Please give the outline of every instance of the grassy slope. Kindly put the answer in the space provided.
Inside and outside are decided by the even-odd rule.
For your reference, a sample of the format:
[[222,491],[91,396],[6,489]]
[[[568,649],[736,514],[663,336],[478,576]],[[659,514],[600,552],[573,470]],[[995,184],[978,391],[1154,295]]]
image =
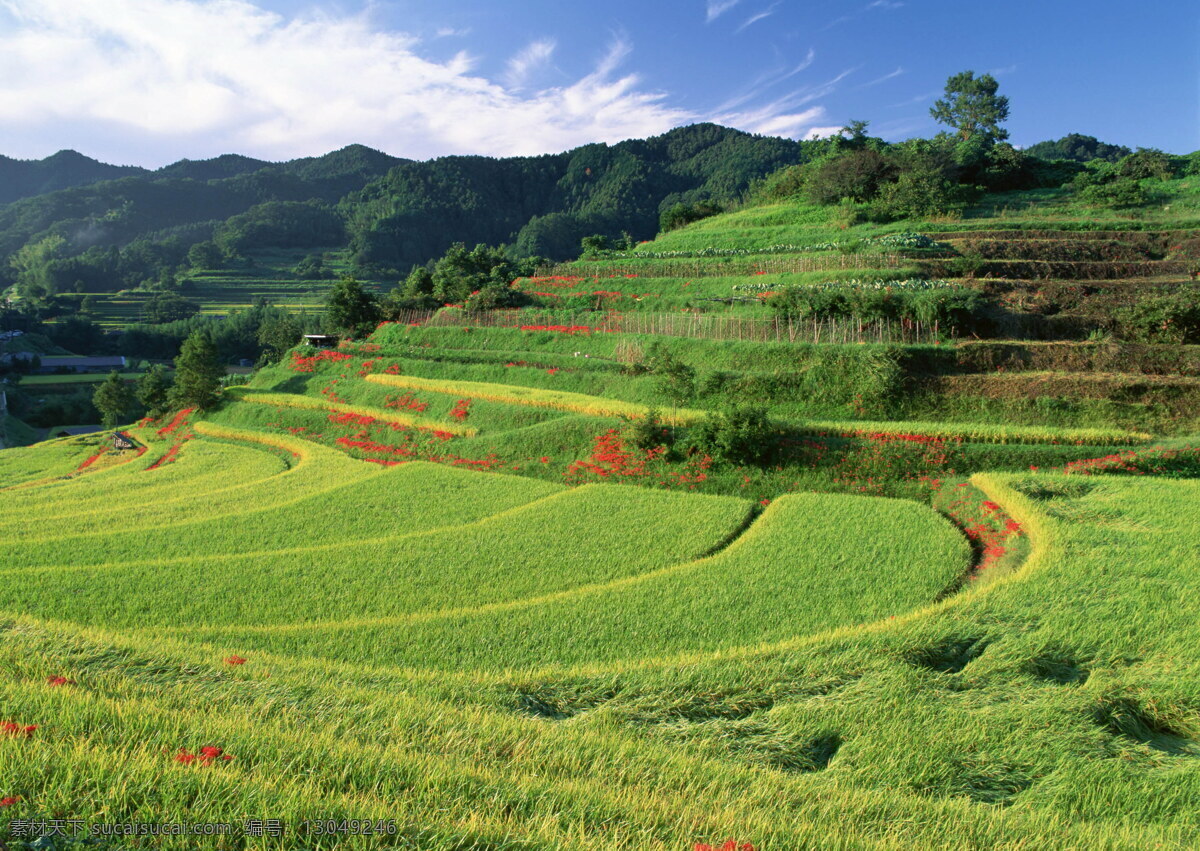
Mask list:
[[[1024,475],[980,479],[981,485],[1032,530],[1037,551],[1022,573],[897,619],[680,661],[644,659],[551,672],[426,677],[380,666],[341,665],[256,650],[240,669],[219,662],[240,645],[221,639],[207,649],[176,639],[44,626],[26,617],[0,642],[0,689],[6,718],[41,726],[30,739],[0,739],[7,771],[2,792],[23,795],[13,816],[53,811],[130,818],[236,819],[259,810],[293,822],[315,816],[396,818],[412,848],[679,847],[732,834],[765,848],[848,847],[879,843],[907,847],[1187,847],[1197,839],[1193,803],[1200,788],[1200,761],[1194,758],[1200,658],[1194,641],[1197,521],[1196,482]],[[232,763],[205,768],[173,762],[175,750],[213,744],[237,755]],[[57,689],[43,682],[55,674],[77,682]],[[363,838],[350,847],[384,847],[383,840]]]
[[[1196,481],[1027,474],[979,474],[973,482],[1013,517],[1034,545],[1023,568],[962,583],[967,543],[944,519],[917,503],[820,493],[777,496],[755,519],[758,481],[726,471],[723,487],[754,500],[604,485],[563,489],[565,460],[583,456],[620,409],[662,403],[652,378],[621,376],[615,339],[513,331],[385,328],[370,358],[402,367],[403,389],[365,380],[357,360],[298,375],[283,367],[260,372],[249,393],[303,394],[305,408],[242,401],[176,433],[134,432],[150,449],[138,458],[107,456],[79,474],[100,436],[0,456],[0,532],[16,543],[0,574],[0,720],[39,725],[29,738],[0,735],[0,798],[19,795],[12,817],[64,812],[95,820],[235,821],[257,813],[297,825],[302,818],[397,818],[403,848],[679,848],[734,836],[764,849],[815,847],[1187,848],[1200,843],[1194,805],[1200,792],[1200,652],[1195,639],[1200,486]],[[747,246],[837,235],[810,208],[745,209],[662,237],[671,250],[727,244]],[[335,423],[356,410],[445,422],[475,386],[487,382],[463,421],[479,433],[420,448],[443,462],[386,469],[352,459],[338,435],[367,445],[404,439],[395,422]],[[677,340],[674,351],[714,369],[786,374],[798,349]],[[966,458],[1012,469],[1106,447],[967,444]],[[236,759],[210,766],[177,763],[174,753],[223,746]],[[789,469],[774,475],[783,490],[829,485],[820,472]],[[305,841],[310,847],[395,847],[395,839]],[[816,396],[840,367],[813,364],[807,391]],[[71,534],[49,536],[45,519],[59,512]],[[522,478],[451,469],[462,461]],[[825,401],[831,420],[846,404]],[[559,407],[528,407],[535,396]],[[857,379],[877,380],[870,363]]]

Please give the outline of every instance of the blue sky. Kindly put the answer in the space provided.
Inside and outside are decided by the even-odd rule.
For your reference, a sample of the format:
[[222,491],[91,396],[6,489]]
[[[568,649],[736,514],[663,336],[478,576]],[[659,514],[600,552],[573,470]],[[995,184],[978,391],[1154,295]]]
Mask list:
[[1149,0],[1139,3],[1010,0],[1005,3],[940,0],[611,0],[607,2],[468,0],[0,0],[0,154],[34,159],[68,147],[107,161],[152,166],[234,152],[275,160],[318,154],[355,142],[416,159],[455,153],[503,155],[555,152],[581,144],[657,134],[681,124],[710,120],[755,132],[796,137],[828,134],[852,119],[870,120],[872,132],[894,140],[938,132],[928,110],[950,75],[965,69],[994,73],[1011,102],[1010,139],[1019,146],[1077,131],[1116,143],[1185,152],[1200,148],[1200,6],[1192,0]]

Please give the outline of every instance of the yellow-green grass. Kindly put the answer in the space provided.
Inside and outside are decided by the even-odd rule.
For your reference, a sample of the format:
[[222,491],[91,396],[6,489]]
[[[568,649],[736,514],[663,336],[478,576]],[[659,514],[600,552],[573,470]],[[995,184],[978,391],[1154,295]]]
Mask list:
[[[1099,478],[1082,483],[1061,476],[980,476],[975,480],[1034,533],[1037,550],[1027,566],[1013,577],[907,616],[758,647],[552,672],[410,674],[393,668],[253,652],[239,669],[220,663],[237,645],[52,625],[21,616],[0,633],[0,695],[4,717],[42,726],[30,739],[0,738],[1,795],[21,795],[11,818],[58,812],[95,821],[236,821],[259,811],[286,820],[294,833],[270,847],[295,847],[295,827],[304,817],[395,817],[409,847],[523,849],[622,847],[664,851],[735,836],[763,848],[1186,848],[1195,845],[1200,761],[1187,753],[1195,734],[1197,551],[1200,491],[1195,482]],[[171,755],[206,745],[224,746],[236,759],[219,767],[182,766]],[[384,838],[317,840],[310,847],[384,848],[398,843]],[[954,655],[965,644],[964,666],[957,672],[931,669]],[[77,680],[76,686],[49,687],[44,680],[57,674]],[[833,739],[839,743],[827,764],[813,759]],[[195,839],[166,839],[163,848],[195,848]]]
[[[1120,444],[1125,445],[1143,443],[1151,439],[1149,434],[1118,429],[1072,429],[1047,427],[911,422],[807,421],[801,424],[788,424],[804,433],[866,434],[874,433],[919,434],[986,443],[1036,443]],[[367,375],[366,380],[389,386],[484,398],[511,404],[549,407],[600,416],[645,417],[651,406],[569,392],[481,382],[430,379],[405,375]],[[666,408],[662,410],[663,420],[675,424],[690,424],[704,419],[708,414],[699,410]]]
[[[719,554],[641,574],[503,602],[430,611],[379,621],[357,618],[343,624],[277,626],[256,630],[233,628],[217,633],[193,632],[194,636],[249,649],[434,668],[496,670],[633,660],[693,651],[727,649],[886,618],[929,603],[966,573],[972,557],[965,538],[938,514],[913,502],[840,495],[793,494],[774,501],[748,530]],[[845,540],[848,527],[859,530],[852,540]]]
[[495,476],[479,477],[467,471],[420,462],[393,468],[362,466],[366,475],[327,483],[324,488],[289,494],[286,480],[278,478],[278,493],[266,493],[254,501],[241,501],[236,518],[200,516],[161,526],[161,518],[149,518],[100,533],[67,533],[61,528],[51,531],[32,523],[13,541],[0,572],[27,567],[106,566],[129,561],[162,563],[187,561],[210,555],[253,555],[267,558],[286,550],[304,550],[354,541],[385,547],[392,538],[440,527],[456,528],[560,492],[562,486],[534,480]]
[[[202,441],[185,444],[174,461],[151,471],[147,469],[171,444],[155,444],[142,456],[111,467],[97,469],[98,464],[66,479],[56,479],[19,490],[19,503],[0,500],[0,527],[12,534],[47,536],[92,529],[101,532],[159,522],[171,515],[168,505],[179,504],[185,513],[195,512],[195,506],[187,507],[192,500],[220,488],[241,487],[270,479],[288,469],[282,459],[255,447],[223,446]],[[63,521],[63,525],[47,525],[49,516]],[[101,515],[111,512],[107,522]]]
[[329,412],[333,414],[348,414],[361,417],[367,417],[381,422],[408,427],[416,427],[443,432],[458,436],[473,436],[479,432],[477,428],[457,422],[434,419],[371,406],[332,402],[298,394],[280,393],[243,392],[232,395],[235,401]]
[[1095,428],[1072,428],[907,421],[868,422],[864,421],[818,421],[805,421],[798,429],[803,433],[855,436],[874,434],[916,434],[974,443],[1017,444],[1135,445],[1148,442],[1152,437],[1149,433],[1117,429]]
[[[418,503],[398,502],[392,510],[437,515],[439,499],[447,499],[443,529],[363,539],[345,536],[337,523],[325,527],[313,511],[308,544],[286,549],[204,555],[204,539],[218,534],[209,523],[194,531],[179,525],[115,539],[108,549],[103,535],[90,540],[44,541],[40,550],[43,566],[6,574],[14,579],[0,588],[0,608],[96,624],[150,626],[319,623],[357,618],[387,617],[460,605],[472,606],[548,593],[648,572],[701,555],[740,526],[749,504],[739,499],[632,490],[615,486],[587,486],[551,495],[529,504],[523,494],[545,492],[547,486],[526,479],[495,476],[490,500],[477,509],[486,519],[455,523],[465,513],[462,494],[442,488],[440,494],[417,488]],[[384,531],[389,519],[382,512],[378,519]]]
[[[482,382],[429,379],[405,375],[373,374],[366,376],[366,380],[387,386],[448,394],[527,406],[548,408],[596,416],[615,416],[644,417],[650,408],[646,405],[570,392]],[[670,424],[682,425],[699,421],[706,416],[705,412],[686,408],[670,408],[662,411],[662,419]]]

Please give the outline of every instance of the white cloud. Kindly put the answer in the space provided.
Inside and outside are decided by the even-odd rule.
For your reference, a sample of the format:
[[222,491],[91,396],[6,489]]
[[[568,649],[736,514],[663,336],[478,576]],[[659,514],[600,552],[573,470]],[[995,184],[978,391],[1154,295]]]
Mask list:
[[524,85],[530,74],[549,61],[556,47],[556,41],[552,39],[541,39],[532,42],[511,58],[507,64],[505,76],[505,81],[510,88],[519,88]]
[[906,4],[897,0],[874,0],[865,7],[869,10],[874,9],[893,10],[904,6]]
[[779,4],[777,1],[763,11],[753,15],[745,20],[734,32],[739,33],[755,23],[772,15]]
[[874,86],[900,76],[906,72],[902,67],[898,67],[897,69],[887,74],[866,83],[861,86],[864,88]]
[[[418,158],[451,153],[514,155],[564,150],[585,143],[652,135],[704,117],[666,104],[664,94],[642,89],[637,74],[617,72],[632,48],[616,37],[590,73],[564,85],[520,95],[472,71],[477,61],[465,51],[441,62],[418,55],[419,40],[407,34],[377,30],[367,14],[283,17],[241,0],[105,0],[103,4],[73,0],[0,0],[0,19],[8,18],[0,33],[0,125],[8,130],[4,154],[41,157],[60,146],[81,148],[91,155],[127,161],[132,150],[145,165],[234,151],[271,159],[310,155],[359,142],[402,156]],[[543,47],[532,52],[527,59],[547,53]]]
[[450,27],[441,27],[436,30],[435,35],[437,38],[458,37],[464,37],[470,34],[470,28],[457,29]]
[[[823,120],[825,111],[811,102],[828,94],[837,80],[805,88],[757,108],[743,108],[769,87],[802,71],[815,60],[812,49],[800,63],[772,71],[746,94],[716,109],[688,110],[671,105],[665,93],[647,90],[636,73],[622,69],[633,49],[627,38],[615,34],[587,72],[554,87],[533,87],[536,72],[552,59],[554,40],[536,40],[511,58],[494,80],[476,71],[481,59],[462,50],[448,59],[427,59],[417,36],[379,29],[370,13],[279,15],[244,0],[0,0],[0,127],[6,128],[0,154],[37,158],[66,146],[108,161],[155,166],[185,157],[196,159],[234,152],[274,160],[319,154],[358,142],[398,156],[420,158],[457,153],[503,156],[557,152],[594,141],[612,142],[658,134],[680,125],[708,119],[757,133],[802,136]],[[733,0],[709,3],[718,15],[735,5]]]
[[721,15],[728,11],[738,4],[741,0],[707,0],[706,5],[706,22],[711,22]]

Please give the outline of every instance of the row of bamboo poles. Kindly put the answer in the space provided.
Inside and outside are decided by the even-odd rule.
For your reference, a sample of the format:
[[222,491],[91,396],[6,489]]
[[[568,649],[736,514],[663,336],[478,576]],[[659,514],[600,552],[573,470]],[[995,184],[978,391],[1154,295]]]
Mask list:
[[793,343],[886,343],[931,344],[940,339],[940,329],[937,322],[931,324],[909,319],[885,319],[869,321],[854,319],[806,319],[777,316],[760,318],[696,313],[657,313],[647,312],[575,314],[565,318],[562,312],[496,310],[469,313],[457,310],[409,310],[396,317],[399,324],[429,327],[484,327],[507,328],[554,326],[579,328],[578,333],[614,333],[684,337],[714,340]]

